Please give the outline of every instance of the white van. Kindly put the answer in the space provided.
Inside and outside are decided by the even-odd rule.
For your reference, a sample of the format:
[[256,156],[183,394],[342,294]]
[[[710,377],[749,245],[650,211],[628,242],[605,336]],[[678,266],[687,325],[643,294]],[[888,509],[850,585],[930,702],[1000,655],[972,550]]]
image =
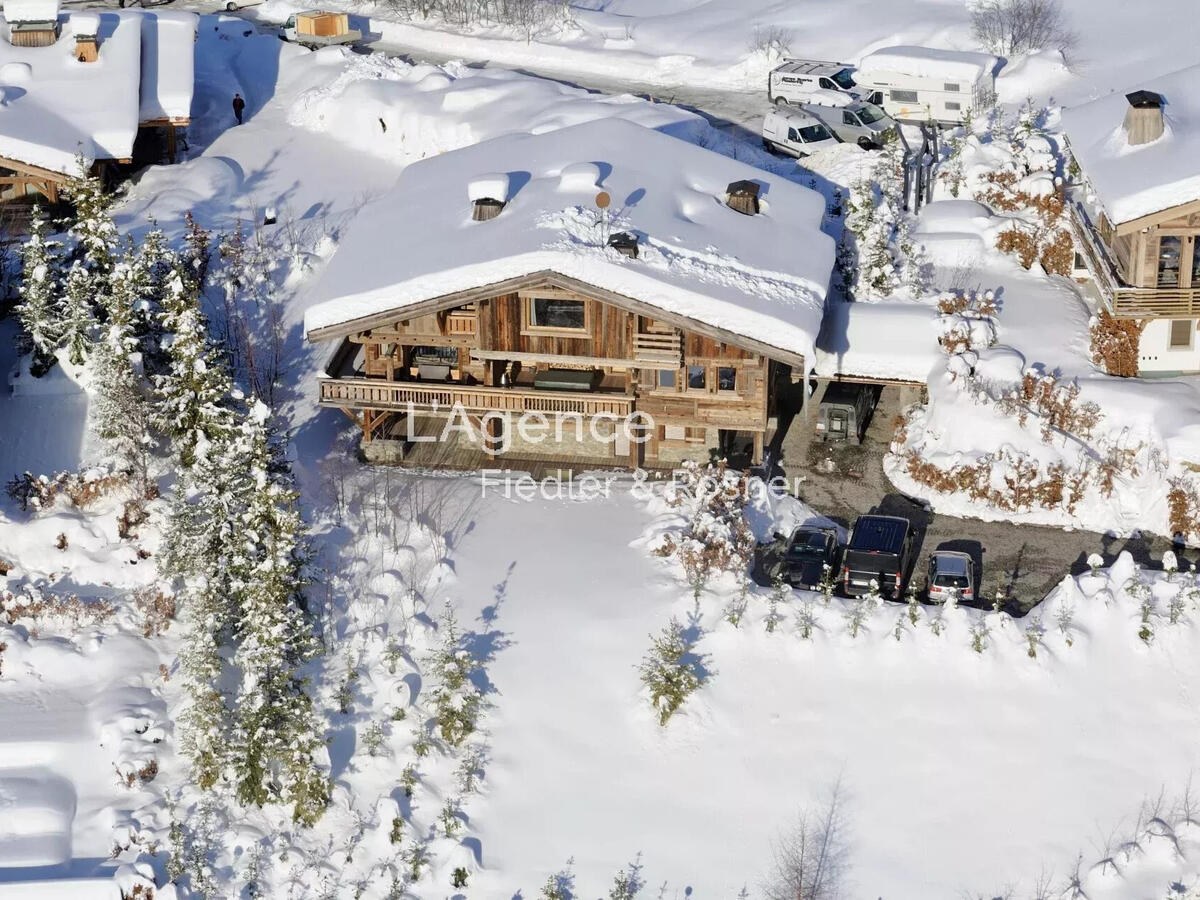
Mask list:
[[839,143],[838,139],[825,124],[814,116],[801,110],[783,107],[767,112],[762,129],[763,146],[769,150],[782,152],[799,158],[805,157]]
[[805,102],[811,99],[813,92],[818,91],[841,93],[849,99],[857,99],[860,95],[855,89],[855,81],[852,76],[852,67],[841,63],[799,59],[789,59],[770,72],[768,82],[768,100],[777,105]]
[[995,71],[998,61],[996,57],[981,53],[952,51],[912,46],[897,46],[878,50],[866,56],[854,74],[854,80],[869,101],[881,107],[896,120],[962,124],[968,111],[981,112],[995,105]]

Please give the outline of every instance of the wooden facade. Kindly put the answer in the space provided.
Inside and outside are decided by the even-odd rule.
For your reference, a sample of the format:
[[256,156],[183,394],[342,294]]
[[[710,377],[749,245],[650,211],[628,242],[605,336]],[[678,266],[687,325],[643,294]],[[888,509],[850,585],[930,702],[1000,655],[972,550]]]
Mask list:
[[1196,201],[1114,226],[1101,211],[1092,213],[1076,202],[1071,207],[1074,235],[1089,269],[1114,315],[1141,318],[1198,318],[1200,312],[1200,201]]
[[401,441],[410,415],[443,415],[456,404],[483,427],[488,412],[630,420],[643,441],[616,441],[602,450],[618,465],[661,464],[671,456],[705,456],[724,439],[751,447],[754,460],[760,460],[769,419],[771,362],[803,368],[803,358],[547,271],[309,333],[310,340],[342,340],[320,388],[320,404],[343,409],[361,428],[364,447],[374,441]]

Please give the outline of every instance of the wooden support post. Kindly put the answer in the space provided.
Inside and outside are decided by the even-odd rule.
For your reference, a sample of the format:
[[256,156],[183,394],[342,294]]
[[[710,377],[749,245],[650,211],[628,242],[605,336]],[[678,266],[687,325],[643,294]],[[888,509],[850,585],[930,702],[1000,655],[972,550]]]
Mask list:
[[764,437],[764,432],[756,430],[753,434],[753,447],[751,465],[758,465],[762,463],[763,459]]
[[168,162],[173,165],[176,161],[176,126],[172,123],[167,123],[167,150]]
[[494,459],[497,455],[497,447],[500,442],[503,424],[499,417],[492,416],[487,418],[483,421],[484,427],[484,450],[487,456]]
[[363,410],[362,415],[362,443],[369,443],[371,440],[371,436],[373,428],[373,412],[369,410]]

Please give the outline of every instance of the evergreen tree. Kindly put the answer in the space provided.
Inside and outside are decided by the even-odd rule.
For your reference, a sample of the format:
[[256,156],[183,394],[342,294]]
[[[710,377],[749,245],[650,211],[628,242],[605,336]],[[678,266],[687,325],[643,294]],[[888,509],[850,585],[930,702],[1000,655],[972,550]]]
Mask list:
[[244,451],[242,463],[253,485],[237,526],[241,540],[233,561],[234,587],[238,606],[237,647],[233,660],[242,678],[236,705],[237,717],[232,740],[237,795],[243,803],[261,805],[276,798],[292,805],[295,820],[309,825],[318,819],[328,802],[328,782],[313,758],[323,743],[318,722],[298,669],[317,654],[318,646],[302,606],[305,560],[297,495],[288,482],[288,475],[272,442],[265,405],[255,401],[246,415],[232,444]]
[[100,179],[87,173],[87,168],[81,157],[76,157],[80,173],[68,181],[64,187],[64,193],[75,209],[68,233],[75,239],[77,255],[91,275],[107,276],[115,262],[114,250],[119,242],[117,229],[109,214],[112,198],[104,192]]
[[94,318],[92,304],[100,279],[91,275],[81,262],[76,260],[65,275],[60,303],[61,336],[59,343],[66,352],[71,363],[78,366],[83,365],[90,355],[94,339]]
[[49,225],[39,206],[34,206],[29,237],[22,249],[22,283],[20,289],[21,300],[16,309],[17,316],[34,354],[31,370],[36,377],[44,374],[54,365],[54,354],[62,335],[62,324],[57,302],[61,272],[61,242],[49,238]]
[[220,438],[228,432],[229,422],[226,400],[232,389],[231,381],[224,361],[210,342],[195,283],[190,280],[185,263],[179,261],[166,286],[161,321],[166,347],[164,372],[154,378],[157,401],[155,420],[158,429],[171,438],[175,454],[183,467],[189,468],[196,463],[198,447]]

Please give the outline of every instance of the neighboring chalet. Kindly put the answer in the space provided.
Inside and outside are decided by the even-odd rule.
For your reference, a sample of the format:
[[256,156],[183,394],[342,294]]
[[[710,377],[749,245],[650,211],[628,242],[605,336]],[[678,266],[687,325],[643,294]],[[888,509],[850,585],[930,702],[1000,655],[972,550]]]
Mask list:
[[1083,178],[1071,194],[1072,223],[1080,252],[1105,304],[1114,316],[1140,319],[1146,324],[1140,340],[1139,371],[1148,375],[1200,371],[1200,245],[1200,94],[1200,65],[1166,75],[1129,94],[1112,94],[1062,112],[1070,150]]
[[[419,162],[406,169],[393,189],[359,213],[323,275],[305,319],[308,339],[331,344],[328,367],[318,386],[321,405],[341,409],[357,422],[368,460],[473,469],[488,461],[475,436],[433,443],[455,403],[495,441],[510,439],[501,460],[514,463],[561,460],[571,465],[657,466],[732,448],[761,460],[777,379],[811,368],[834,257],[834,242],[820,230],[826,203],[813,191],[671,136],[621,120],[607,119],[538,135],[509,135]],[[563,427],[561,440],[530,440],[494,413],[540,413]],[[631,416],[637,429],[613,432]]]
[[193,91],[194,49],[197,19],[194,13],[125,11],[119,12],[79,11],[60,15],[57,0],[5,0],[0,25],[0,200],[19,200],[35,194],[56,202],[60,185],[77,172],[80,157],[86,166],[98,168],[132,160],[139,129],[165,129],[168,157],[174,160],[177,129],[188,125]]

